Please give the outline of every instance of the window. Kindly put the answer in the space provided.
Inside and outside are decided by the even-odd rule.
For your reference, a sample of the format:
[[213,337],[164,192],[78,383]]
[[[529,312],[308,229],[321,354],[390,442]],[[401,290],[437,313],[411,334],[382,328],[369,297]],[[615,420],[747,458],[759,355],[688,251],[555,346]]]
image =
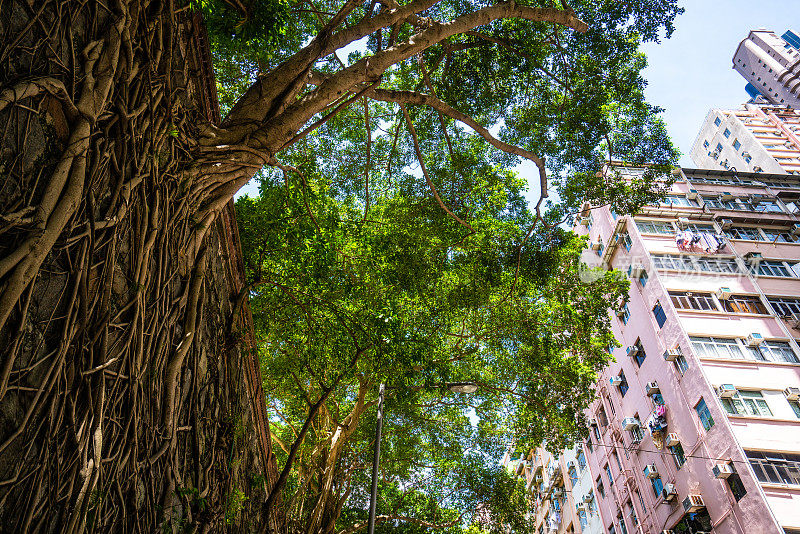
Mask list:
[[737,359],[745,359],[740,346],[735,339],[731,338],[697,337],[695,336],[690,336],[693,348],[699,357]]
[[665,312],[663,308],[659,302],[657,302],[652,311],[659,327],[659,328],[663,328],[667,318]]
[[715,126],[720,126],[721,124],[721,119],[718,117],[716,117],[714,121]]
[[746,415],[758,417],[771,417],[772,413],[763,397],[761,391],[738,391],[732,398],[721,398],[720,400],[723,406],[728,413],[734,415]]
[[725,234],[728,238],[733,239],[747,240],[762,241],[763,239],[758,229],[757,228],[735,227],[736,228],[731,228],[724,231]]
[[584,532],[588,525],[587,514],[585,510],[581,509],[582,510],[578,510],[578,516],[582,532],[583,530]]
[[632,347],[637,351],[633,357],[637,365],[637,367],[641,367],[642,363],[646,360],[646,354],[644,348],[639,339],[637,340]]
[[709,140],[704,140],[703,145],[703,147],[707,149],[710,145],[708,141]]
[[587,464],[586,462],[586,458],[583,452],[584,451],[578,451],[577,457],[578,465],[581,470],[585,469]]
[[627,528],[623,518],[621,514],[619,514],[617,518],[617,521],[620,528],[620,534],[628,534]]
[[787,401],[792,409],[796,417],[800,418],[800,401]]
[[612,473],[608,464],[604,465],[604,470],[609,481],[609,487],[613,487],[614,483],[614,479]]
[[762,482],[781,484],[800,485],[800,455],[796,454],[754,451],[745,451],[758,480]]
[[718,309],[711,293],[693,292],[685,292],[669,291],[670,298],[674,306],[678,309],[717,311]]
[[800,363],[796,355],[792,349],[789,343],[778,341],[764,341],[757,347],[748,347],[749,352],[755,360],[792,363]]
[[631,316],[630,311],[628,304],[625,304],[623,308],[623,315],[621,319],[623,323],[623,324],[627,324]]
[[595,481],[597,489],[597,491],[601,498],[605,498],[605,491],[602,479],[599,475]]
[[615,460],[619,470],[622,471],[622,468],[620,460],[616,450],[612,451],[612,456],[613,456]]
[[627,392],[629,388],[624,372],[624,371],[620,370],[619,376],[622,380],[622,381],[619,386],[620,393],[623,398]]
[[738,151],[741,147],[741,143],[737,140],[739,139],[734,139],[733,144],[734,149]]
[[725,138],[729,138],[731,134],[731,131],[727,128],[726,128],[723,133],[723,134]]
[[[745,496],[747,492],[744,486],[738,473],[734,472],[734,473],[730,474],[726,480],[727,483],[734,497],[737,502],[741,500]],[[733,466],[734,471],[735,471],[735,466]]]
[[701,398],[697,405],[695,407],[696,412],[703,427],[708,432],[714,425],[714,421],[712,416],[707,406],[705,401]]
[[663,489],[663,483],[660,477],[656,477],[651,479],[652,486],[653,488],[654,494],[657,498],[660,497]]
[[634,527],[638,526],[639,523],[638,518],[636,514],[635,509],[631,501],[629,499],[626,506],[630,509],[629,516]]
[[[794,269],[796,264],[791,264],[787,262],[775,260],[761,260],[757,265],[757,274],[763,276],[788,277],[798,277]],[[756,266],[751,266],[751,272],[756,271]]]
[[632,246],[632,240],[630,234],[626,232],[626,233],[622,234],[623,243],[626,250],[629,252]]
[[797,240],[790,233],[784,230],[776,229],[763,229],[767,241],[774,242],[778,242],[793,243]]
[[679,469],[686,463],[686,459],[684,451],[681,444],[680,443],[669,447],[671,453],[677,467]]
[[569,467],[568,471],[568,475],[571,481],[571,486],[574,488],[577,483],[578,479],[578,474],[576,469],[574,465]]
[[635,222],[640,233],[644,234],[667,235],[671,235],[675,233],[675,230],[671,223],[659,221],[637,221]]
[[738,273],[738,266],[735,260],[731,258],[721,258],[697,256],[662,254],[652,254],[651,257],[656,268],[664,270],[691,271],[699,271],[729,273]]
[[731,295],[728,300],[722,300],[721,303],[723,308],[726,312],[735,313],[768,314],[761,300],[757,296],[737,295]]
[[601,405],[597,413],[597,418],[599,423],[601,427],[604,427],[608,425],[608,421],[604,407]]
[[643,288],[645,286],[648,280],[648,275],[646,271],[643,271],[640,277],[639,278],[639,282]]
[[715,150],[718,154],[719,153],[722,151],[723,147],[720,143],[718,143],[715,148]]
[[672,362],[678,371],[681,377],[689,367],[688,362],[683,355],[678,355],[676,359]]
[[697,201],[686,198],[685,195],[666,195],[663,200],[659,202],[660,205],[665,206],[693,207],[700,207]]

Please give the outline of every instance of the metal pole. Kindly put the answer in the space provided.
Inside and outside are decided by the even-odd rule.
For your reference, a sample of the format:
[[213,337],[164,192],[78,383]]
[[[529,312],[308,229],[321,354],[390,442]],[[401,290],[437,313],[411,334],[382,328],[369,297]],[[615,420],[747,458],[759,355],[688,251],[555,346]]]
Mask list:
[[383,415],[383,405],[385,384],[381,383],[379,387],[379,394],[376,425],[374,454],[372,472],[372,483],[368,527],[368,534],[374,534],[375,528],[376,509],[378,478],[378,472]]

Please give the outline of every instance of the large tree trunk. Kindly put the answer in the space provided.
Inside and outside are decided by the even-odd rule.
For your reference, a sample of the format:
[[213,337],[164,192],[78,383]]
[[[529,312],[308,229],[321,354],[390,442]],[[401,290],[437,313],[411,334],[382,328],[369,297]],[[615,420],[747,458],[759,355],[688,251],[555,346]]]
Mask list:
[[160,2],[58,2],[50,0],[0,0],[0,249],[0,531],[41,532],[196,530],[261,528],[260,502],[275,479],[258,372],[245,306],[235,311],[231,304],[244,283],[229,197],[210,206],[197,172],[187,172],[200,125],[213,121],[216,102],[202,30],[188,11]]

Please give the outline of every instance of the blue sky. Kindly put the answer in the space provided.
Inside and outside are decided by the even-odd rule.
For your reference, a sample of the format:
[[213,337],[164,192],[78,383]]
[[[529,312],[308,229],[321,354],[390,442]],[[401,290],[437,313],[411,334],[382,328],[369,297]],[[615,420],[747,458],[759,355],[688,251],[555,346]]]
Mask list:
[[800,0],[684,0],[680,3],[687,11],[676,20],[676,29],[671,39],[645,46],[643,50],[647,54],[649,65],[644,74],[649,83],[646,93],[648,101],[665,109],[664,118],[673,141],[684,155],[680,162],[682,166],[695,167],[688,154],[708,110],[712,108],[736,108],[748,99],[744,89],[746,82],[732,67],[731,59],[740,41],[746,38],[750,29],[765,28],[781,34],[787,29],[800,30]]

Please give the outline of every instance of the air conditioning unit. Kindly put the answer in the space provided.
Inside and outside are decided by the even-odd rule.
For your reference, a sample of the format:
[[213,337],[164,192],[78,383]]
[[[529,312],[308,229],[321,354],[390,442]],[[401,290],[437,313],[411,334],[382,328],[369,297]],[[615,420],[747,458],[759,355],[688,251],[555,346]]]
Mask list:
[[592,241],[590,245],[591,249],[596,251],[601,249],[603,244],[601,240],[598,239],[597,241]]
[[653,479],[658,477],[659,475],[658,471],[655,465],[656,464],[647,464],[644,469],[644,473],[647,478]]
[[619,376],[614,376],[609,379],[611,385],[619,387],[623,382],[623,379]]
[[760,195],[754,194],[750,194],[752,195],[749,195],[748,199],[751,204],[755,206],[759,205],[762,199]]
[[764,340],[763,336],[759,333],[753,332],[748,335],[746,339],[747,346],[752,347],[756,347],[760,345]]
[[679,438],[677,433],[668,433],[664,441],[664,445],[668,447],[671,447],[679,444],[680,442]]
[[744,258],[748,264],[752,264],[760,262],[763,257],[761,253],[759,252],[750,251],[745,254]]
[[625,309],[619,309],[621,310],[616,310],[616,312],[615,313],[618,318],[621,318],[625,316]]
[[690,200],[694,200],[697,199],[698,195],[698,191],[695,189],[689,189],[689,190],[686,194],[686,198]]
[[720,479],[726,479],[733,474],[733,469],[730,463],[720,463],[713,465],[712,472],[715,478]]
[[682,355],[681,349],[679,347],[675,347],[675,348],[665,351],[663,356],[665,361],[675,361],[678,357]]
[[664,530],[663,529],[662,534],[676,534],[674,530],[668,529],[670,530]]
[[784,394],[787,400],[792,401],[796,401],[800,400],[800,388],[794,387],[789,387],[784,390]]
[[623,430],[631,430],[640,427],[640,422],[637,418],[633,417],[623,419],[622,423],[621,423]]
[[632,358],[638,356],[640,351],[640,350],[639,346],[635,345],[634,345],[627,347],[627,355]]
[[788,319],[792,328],[796,329],[800,329],[800,314],[794,314]]
[[587,504],[592,502],[594,498],[592,493],[585,495],[582,500],[584,502],[582,503],[587,503]]
[[800,235],[800,224],[795,223],[791,228],[790,233],[791,231],[791,235],[796,236]]
[[746,158],[751,157],[751,156],[748,151],[743,151],[741,155],[742,155],[743,158]]
[[579,218],[579,221],[580,225],[587,226],[589,225],[590,221],[590,217],[586,216],[583,216]]
[[696,512],[702,510],[705,506],[702,496],[698,494],[690,494],[682,501],[684,512]]
[[558,488],[557,488],[553,490],[552,495],[555,497],[560,497],[564,496],[564,492],[562,489]]
[[717,151],[711,151],[713,152],[708,152],[708,154],[711,158],[716,159],[719,157],[719,152]]
[[680,228],[684,228],[688,226],[689,224],[689,219],[685,217],[680,217],[682,218],[678,218],[677,223]]
[[[590,418],[588,422],[589,422],[590,427],[594,427],[598,426],[598,424],[597,419],[593,418]],[[574,462],[569,462],[568,465],[574,465]]]
[[731,288],[727,287],[721,287],[716,291],[716,295],[719,300],[729,300],[732,294]]
[[658,381],[647,382],[645,388],[648,396],[651,396],[660,392],[659,386],[657,382]]
[[717,389],[717,393],[720,398],[730,398],[736,395],[737,391],[736,387],[731,384],[721,384]]
[[662,498],[666,501],[670,502],[674,501],[677,497],[677,491],[675,488],[674,484],[664,484],[662,491]]
[[724,202],[733,200],[734,199],[734,195],[729,192],[723,192],[719,195],[719,199]]
[[723,218],[722,220],[721,218],[721,226],[723,230],[731,228],[733,224],[732,220],[727,218]]
[[630,277],[637,279],[641,278],[645,271],[644,267],[640,264],[631,264],[629,271]]

